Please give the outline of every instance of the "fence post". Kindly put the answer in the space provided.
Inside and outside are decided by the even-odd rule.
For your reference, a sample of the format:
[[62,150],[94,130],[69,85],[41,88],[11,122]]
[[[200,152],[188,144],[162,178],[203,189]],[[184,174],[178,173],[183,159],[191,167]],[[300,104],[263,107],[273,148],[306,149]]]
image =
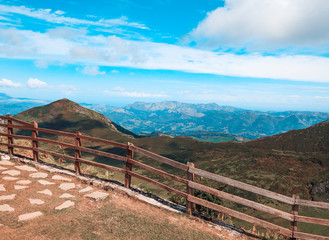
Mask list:
[[11,159],[13,157],[14,149],[12,145],[13,145],[13,137],[10,135],[14,135],[13,134],[12,122],[11,117],[8,113],[7,116],[7,124],[8,132],[7,130],[8,135],[7,140],[8,138],[8,154]]
[[[186,199],[186,213],[190,215],[194,214],[193,213],[194,207],[194,203],[190,202]],[[188,168],[187,173],[187,180],[192,181],[194,181],[194,174],[190,173],[189,170],[189,169],[194,167],[194,163],[188,162],[187,163]],[[194,189],[188,186],[188,182],[187,185],[187,194],[190,195],[194,196]]]
[[[75,170],[77,175],[80,175],[81,173],[81,163],[79,162],[79,158],[81,158],[81,150],[76,149],[75,152]],[[81,134],[80,132],[76,132],[75,142],[75,146],[77,147],[81,147],[82,143],[81,145]]]
[[133,164],[129,163],[129,159],[133,159],[133,152],[130,148],[130,146],[133,146],[133,144],[129,142],[128,141],[127,154],[127,161],[125,167],[126,172],[125,175],[125,186],[126,188],[130,188],[131,186],[131,176],[128,172],[128,171],[132,171],[132,165]]
[[298,214],[299,208],[299,206],[297,202],[298,202],[299,198],[299,196],[297,195],[293,195],[294,202],[292,206],[292,210],[291,212],[294,217],[293,221],[291,221],[291,227],[292,235],[290,239],[291,240],[296,240],[296,239],[294,235],[295,232],[297,232],[297,222],[296,218]]
[[33,160],[37,162],[38,162],[39,158],[38,153],[38,140],[37,142],[38,134],[38,123],[34,121],[33,122],[33,127],[34,129],[32,131],[32,140],[33,156]]

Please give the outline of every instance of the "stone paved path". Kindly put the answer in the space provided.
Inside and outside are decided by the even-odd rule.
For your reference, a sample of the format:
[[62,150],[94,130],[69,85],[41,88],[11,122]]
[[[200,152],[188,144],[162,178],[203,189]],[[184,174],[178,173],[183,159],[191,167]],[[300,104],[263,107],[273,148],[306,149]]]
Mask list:
[[0,163],[0,227],[5,227],[7,223],[15,221],[26,221],[41,217],[44,217],[52,211],[66,211],[66,209],[73,208],[83,199],[89,198],[97,201],[105,199],[109,194],[104,192],[95,190],[88,185],[82,184],[72,177],[43,171],[19,162],[11,161],[7,155],[0,153],[1,158]]

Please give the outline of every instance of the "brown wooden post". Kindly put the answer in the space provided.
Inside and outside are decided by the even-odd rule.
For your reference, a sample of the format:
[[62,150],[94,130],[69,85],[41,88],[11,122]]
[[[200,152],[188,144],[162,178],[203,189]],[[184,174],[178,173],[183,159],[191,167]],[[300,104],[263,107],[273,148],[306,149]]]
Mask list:
[[13,137],[10,135],[13,135],[13,133],[12,122],[11,117],[8,113],[7,118],[7,124],[8,132],[7,130],[8,136],[8,154],[10,158],[12,158],[14,153],[14,149],[12,145],[13,145]]
[[292,206],[292,210],[291,212],[294,217],[294,219],[295,220],[291,221],[291,227],[292,235],[290,239],[291,240],[296,240],[296,239],[294,235],[295,232],[297,232],[297,219],[296,219],[298,214],[299,208],[298,202],[299,198],[299,196],[297,195],[293,195],[294,203]]
[[[190,202],[186,199],[186,213],[190,215],[192,215],[194,210],[194,203]],[[194,168],[194,163],[188,162],[187,165],[189,167],[187,171],[187,180],[195,182],[194,181],[194,174],[190,173],[189,170],[190,168]],[[188,186],[188,183],[187,186],[187,194],[190,195],[194,196],[194,189]]]
[[34,129],[32,131],[32,139],[33,155],[33,160],[37,162],[39,160],[38,151],[38,140],[37,142],[38,134],[38,124],[37,122],[33,122],[33,127]]
[[129,161],[129,159],[133,159],[133,152],[130,148],[130,146],[133,146],[133,144],[129,142],[128,141],[127,154],[127,161],[125,167],[126,172],[125,175],[125,186],[126,188],[130,188],[131,186],[131,176],[128,172],[128,171],[132,171],[132,165]]
[[[77,175],[80,175],[81,173],[81,163],[79,162],[79,158],[81,158],[81,150],[76,149],[75,152],[75,170]],[[80,132],[76,132],[75,142],[75,146],[77,147],[81,147],[82,143],[81,142],[81,134]]]

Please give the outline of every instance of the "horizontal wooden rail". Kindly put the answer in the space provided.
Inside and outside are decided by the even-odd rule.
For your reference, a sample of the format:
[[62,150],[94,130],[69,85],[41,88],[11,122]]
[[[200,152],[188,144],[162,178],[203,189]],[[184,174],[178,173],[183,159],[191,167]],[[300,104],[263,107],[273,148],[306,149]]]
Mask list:
[[154,173],[163,177],[173,180],[183,183],[188,183],[188,180],[171,174],[165,172],[161,170],[159,170],[150,166],[134,160],[132,159],[128,159],[128,162],[134,165],[142,168],[146,170]]
[[140,148],[135,146],[129,146],[131,147],[129,148],[137,153],[141,154],[148,157],[160,162],[177,168],[182,170],[186,171],[188,170],[188,166],[185,164],[183,164],[173,160],[159,155],[146,150]]
[[298,206],[299,205],[310,207],[314,207],[328,209],[329,211],[329,203],[325,202],[311,201],[310,200],[298,199],[297,202]]
[[316,224],[325,225],[325,226],[329,226],[329,219],[323,219],[310,217],[298,215],[296,217],[296,221],[301,222]]
[[2,143],[0,141],[0,145],[5,146],[16,148],[19,148],[28,150],[32,150],[32,147],[17,145],[14,144]]
[[64,154],[59,153],[52,151],[39,148],[36,148],[32,150],[39,152],[44,153],[55,156],[60,158],[69,160],[73,162],[75,161],[75,158]]
[[29,140],[30,140],[34,139],[30,136],[19,135],[11,134],[10,135],[6,133],[1,133],[0,131],[0,136],[4,136],[6,137],[10,136],[14,138]]
[[[19,129],[30,130],[34,130],[33,126],[31,127],[32,126],[28,126],[16,125],[12,124],[11,127],[12,128]],[[9,127],[7,126],[9,125],[5,124],[0,123],[0,126],[5,127]]]
[[[120,168],[115,167],[104,164],[91,161],[80,158],[78,158],[78,161],[82,163],[98,167],[113,171],[115,171],[123,173],[125,172],[125,170]],[[71,160],[69,161],[75,162],[77,158],[66,155],[58,153],[51,151],[38,148],[39,149],[35,149],[36,151],[41,152],[58,157],[64,159]]]
[[143,176],[131,171],[127,171],[129,175],[133,176],[140,179],[154,184],[155,185],[159,186],[159,187],[171,192],[175,193],[181,196],[186,198],[187,197],[187,193],[181,191],[168,186],[162,183],[156,181],[150,178]]
[[300,232],[294,232],[294,236],[295,238],[299,238],[307,240],[329,240],[329,237],[322,236],[318,235],[311,234]]
[[188,185],[192,188],[205,192],[209,193],[215,196],[220,197],[245,206],[264,212],[280,217],[287,220],[292,221],[294,220],[294,216],[292,214],[273,208],[253,201],[237,196],[221,191],[193,182],[189,182]]
[[128,145],[120,143],[119,143],[112,141],[98,138],[84,135],[79,136],[81,137],[79,138],[88,140],[102,143],[111,145],[117,147],[125,149],[129,148],[128,147]]
[[101,151],[88,148],[84,147],[78,147],[75,145],[67,143],[59,142],[61,141],[52,140],[44,138],[36,138],[37,141],[44,142],[52,144],[61,145],[59,146],[70,148],[74,150],[78,150],[94,154],[101,156],[107,157],[115,159],[126,162],[126,157],[121,156],[114,154]]
[[280,201],[291,205],[295,203],[292,197],[288,197],[284,195],[267,190],[254,186],[235,180],[215,174],[210,172],[195,168],[191,168],[190,167],[189,172],[209,179],[229,185],[243,190],[251,192]]
[[195,203],[214,210],[231,216],[256,225],[262,227],[266,228],[279,233],[285,236],[290,237],[292,232],[288,229],[282,227],[268,222],[248,215],[228,208],[224,207],[208,201],[189,195],[187,197],[188,201]]
[[13,117],[9,115],[10,116],[6,115],[8,116],[0,116],[0,119],[2,119],[6,120],[10,119],[15,122],[29,126],[33,126],[33,124],[16,118],[13,118]]
[[[65,131],[54,130],[43,128],[37,128],[38,131],[41,132],[53,134],[58,135],[66,136],[70,137],[74,137],[77,135],[73,133],[63,132]],[[36,129],[31,129],[34,130]]]

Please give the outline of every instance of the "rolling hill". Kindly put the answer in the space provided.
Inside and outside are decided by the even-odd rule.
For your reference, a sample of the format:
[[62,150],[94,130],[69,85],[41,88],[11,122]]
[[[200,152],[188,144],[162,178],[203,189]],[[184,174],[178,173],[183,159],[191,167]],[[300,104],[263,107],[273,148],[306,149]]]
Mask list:
[[39,127],[47,128],[64,131],[74,132],[79,131],[87,135],[93,136],[105,139],[110,139],[115,141],[126,142],[138,136],[118,125],[103,115],[99,113],[81,106],[81,105],[67,99],[62,99],[44,106],[35,107],[15,115],[16,118],[30,122],[35,121],[39,123]]

